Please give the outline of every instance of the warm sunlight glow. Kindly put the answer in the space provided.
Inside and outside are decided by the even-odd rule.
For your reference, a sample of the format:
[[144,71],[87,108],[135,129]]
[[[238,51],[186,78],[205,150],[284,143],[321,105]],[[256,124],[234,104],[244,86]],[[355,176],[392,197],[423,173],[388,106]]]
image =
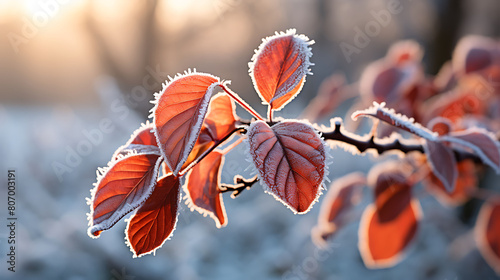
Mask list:
[[203,22],[209,20],[213,20],[220,12],[220,3],[231,2],[234,1],[218,0],[186,0],[182,1],[174,0],[164,0],[159,3],[159,12],[165,16],[158,17],[158,18],[162,26],[164,26],[171,31],[181,30],[185,26],[194,22]]
[[20,12],[30,17],[43,14],[49,17],[53,17],[57,15],[59,11],[63,10],[68,7],[70,7],[81,4],[85,1],[83,0],[47,0],[43,1],[35,0],[0,0],[0,13],[15,13]]

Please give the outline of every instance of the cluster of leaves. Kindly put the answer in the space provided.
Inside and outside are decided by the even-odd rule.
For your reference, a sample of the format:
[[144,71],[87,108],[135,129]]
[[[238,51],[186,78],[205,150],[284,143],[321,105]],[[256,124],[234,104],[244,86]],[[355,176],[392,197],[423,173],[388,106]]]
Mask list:
[[[362,76],[360,84],[361,97],[355,106],[359,108],[373,102],[373,107],[353,112],[352,118],[367,117],[374,119],[372,133],[363,137],[346,131],[341,118],[332,119],[330,128],[320,127],[304,121],[273,118],[274,112],[280,110],[300,92],[310,71],[311,42],[305,35],[299,35],[292,29],[264,39],[249,63],[251,77],[256,91],[269,110],[265,119],[228,87],[229,82],[209,74],[189,71],[170,79],[155,97],[151,123],[147,122],[134,132],[130,140],[116,151],[107,167],[99,170],[95,187],[91,192],[88,235],[95,238],[130,212],[135,211],[127,221],[126,242],[135,256],[152,253],[171,236],[177,222],[178,206],[183,199],[193,209],[212,218],[218,228],[228,224],[222,194],[232,190],[234,198],[259,180],[265,190],[298,215],[308,212],[321,195],[328,172],[328,143],[358,153],[373,151],[379,154],[393,151],[401,155],[400,160],[381,163],[373,167],[368,176],[358,173],[349,174],[333,182],[322,206],[318,224],[313,230],[313,240],[322,246],[348,220],[349,214],[360,198],[362,188],[367,185],[373,187],[374,201],[363,212],[359,234],[361,255],[367,267],[385,267],[397,264],[416,235],[422,214],[418,200],[412,193],[413,187],[422,181],[430,191],[449,204],[461,204],[473,196],[478,184],[477,170],[486,165],[500,172],[500,145],[491,130],[498,131],[494,116],[500,112],[499,88],[490,77],[500,80],[498,43],[482,38],[466,38],[459,45],[453,59],[436,78],[426,76],[421,65],[422,51],[419,45],[410,41],[398,43],[391,48],[385,58],[370,65]],[[352,96],[352,87],[345,84],[345,79],[337,75],[329,79],[304,113],[311,121],[329,116],[342,101]],[[494,235],[500,204],[492,198],[485,204],[478,220],[477,234],[481,250],[492,266],[496,266],[500,258],[499,237]],[[235,173],[235,185],[222,184],[220,175],[224,164],[224,156],[242,141],[246,142],[249,156],[259,175],[248,181]],[[245,121],[235,114],[236,102],[254,117]],[[378,127],[379,121],[390,125]],[[484,86],[477,91],[477,82]],[[418,123],[429,123],[426,127]]]
[[[497,136],[489,131],[499,131],[500,93],[500,44],[487,38],[470,36],[462,39],[458,44],[452,58],[436,76],[425,75],[421,61],[423,54],[422,49],[416,42],[406,41],[395,43],[384,58],[370,64],[362,74],[359,88],[361,95],[352,108],[359,108],[373,102],[373,107],[352,112],[352,119],[369,116],[375,120],[369,139],[381,145],[370,145],[379,153],[386,151],[388,146],[399,147],[400,160],[380,163],[374,166],[366,178],[363,174],[353,173],[334,181],[323,203],[317,226],[312,231],[313,241],[321,246],[344,224],[358,202],[363,186],[369,186],[373,192],[373,202],[362,213],[359,230],[359,249],[366,266],[372,268],[390,267],[400,262],[416,235],[419,221],[423,216],[418,200],[412,193],[412,189],[420,183],[444,205],[450,207],[462,205],[474,197],[486,199],[475,226],[475,239],[480,251],[492,268],[500,274],[500,237],[498,231],[500,204],[499,196],[494,193],[486,195],[478,189],[480,172],[485,164],[500,173],[500,147]],[[316,99],[333,94],[342,100],[342,96],[349,97],[347,93],[350,89],[342,77],[336,74],[330,80],[340,81],[329,85]],[[317,114],[310,109],[305,112],[316,120],[331,114],[338,102],[334,105],[313,101]],[[396,132],[402,130],[409,138],[404,138]],[[390,125],[377,127],[380,121]],[[345,143],[337,143],[338,146],[344,147]],[[359,152],[355,149],[348,147],[350,151]],[[427,123],[426,127],[419,123]]]
[[[227,222],[222,193],[228,191],[241,192],[241,184],[245,188],[250,187],[257,179],[250,183],[240,177],[235,177],[236,186],[222,185],[220,179],[225,154],[240,143],[242,139],[247,139],[249,152],[267,192],[286,205],[295,213],[305,213],[310,209],[320,194],[326,173],[326,148],[318,132],[308,123],[292,120],[273,121],[273,112],[281,109],[299,93],[310,71],[311,41],[305,36],[296,34],[293,29],[265,39],[254,55],[250,64],[250,74],[258,94],[268,106],[269,118],[265,120],[228,87],[229,83],[209,74],[189,71],[170,80],[155,97],[151,123],[148,122],[135,132],[127,143],[116,151],[107,167],[98,171],[97,181],[88,201],[91,211],[89,215],[89,236],[97,237],[131,211],[137,210],[128,221],[126,232],[127,243],[136,257],[153,252],[171,236],[177,221],[178,204],[182,200],[181,187],[185,194],[186,203],[197,211],[214,219],[217,227],[225,226]],[[242,121],[235,113],[235,101],[255,117],[251,121]],[[222,150],[218,148],[231,140],[234,134],[240,138]],[[218,87],[224,91],[211,97]]]

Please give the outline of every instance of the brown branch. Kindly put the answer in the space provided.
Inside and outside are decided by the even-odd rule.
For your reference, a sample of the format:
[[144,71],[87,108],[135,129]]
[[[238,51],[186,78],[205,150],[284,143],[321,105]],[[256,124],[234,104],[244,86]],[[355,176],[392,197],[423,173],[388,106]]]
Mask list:
[[[322,131],[319,131],[325,140],[336,141],[350,145],[357,149],[361,154],[368,150],[373,149],[380,155],[387,152],[394,151],[399,151],[407,154],[411,152],[417,152],[424,153],[424,148],[422,144],[410,144],[402,143],[397,137],[391,142],[384,141],[384,139],[375,138],[374,136],[370,137],[365,140],[354,137],[342,131],[342,123],[336,123],[333,131],[326,132]],[[466,159],[470,159],[477,163],[482,163],[482,160],[477,156],[475,154],[460,150],[453,149],[457,161],[461,161]]]
[[221,184],[219,188],[220,188],[221,193],[232,191],[231,198],[235,198],[241,194],[245,189],[250,189],[255,183],[259,181],[259,179],[257,175],[256,174],[253,178],[247,179],[246,179],[239,175],[236,175],[234,178],[235,185],[225,184]]

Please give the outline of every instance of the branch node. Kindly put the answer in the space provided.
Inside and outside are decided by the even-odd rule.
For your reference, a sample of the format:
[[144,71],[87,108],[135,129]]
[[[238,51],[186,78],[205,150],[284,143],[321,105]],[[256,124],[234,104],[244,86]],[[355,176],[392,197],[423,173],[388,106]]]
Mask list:
[[237,197],[246,189],[250,189],[255,183],[259,181],[258,176],[256,175],[250,179],[246,179],[244,178],[240,175],[236,175],[234,178],[235,185],[227,184],[221,184],[219,188],[222,193],[232,191],[231,197],[233,198],[233,199]]

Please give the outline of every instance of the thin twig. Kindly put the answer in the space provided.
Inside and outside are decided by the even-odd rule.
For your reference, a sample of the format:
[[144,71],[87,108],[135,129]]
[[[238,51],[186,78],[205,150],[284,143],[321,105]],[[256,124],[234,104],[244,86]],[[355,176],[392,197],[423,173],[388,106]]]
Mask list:
[[250,189],[255,183],[259,181],[259,179],[257,175],[256,174],[253,178],[247,179],[244,178],[240,175],[236,175],[234,178],[235,185],[225,184],[221,184],[219,188],[222,193],[232,191],[231,198],[235,198],[241,194],[245,189]]
[[205,151],[202,155],[197,158],[183,170],[179,172],[179,176],[183,176],[185,174],[197,164],[202,160],[211,152],[223,143],[228,139],[235,133],[240,131],[244,131],[247,130],[243,127],[238,127],[233,130],[225,136],[220,140],[219,141],[215,141],[215,144]]

